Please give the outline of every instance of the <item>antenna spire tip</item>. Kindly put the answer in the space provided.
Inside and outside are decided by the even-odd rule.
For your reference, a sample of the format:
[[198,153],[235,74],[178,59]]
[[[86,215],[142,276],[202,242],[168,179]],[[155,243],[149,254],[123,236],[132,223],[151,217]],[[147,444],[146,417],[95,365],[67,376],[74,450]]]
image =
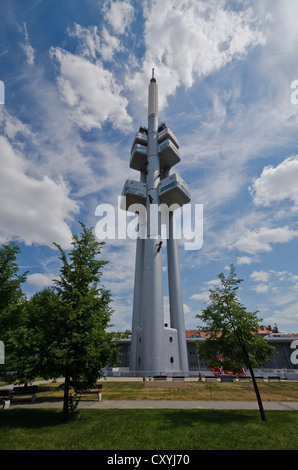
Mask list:
[[152,68],[152,75],[151,82],[156,82],[156,79],[154,77],[154,68]]

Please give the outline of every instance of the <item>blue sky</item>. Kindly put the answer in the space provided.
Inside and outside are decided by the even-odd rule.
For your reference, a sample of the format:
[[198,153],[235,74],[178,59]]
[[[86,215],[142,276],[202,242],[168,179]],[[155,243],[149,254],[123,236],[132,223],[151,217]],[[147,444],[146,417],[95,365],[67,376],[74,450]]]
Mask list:
[[[133,137],[140,125],[147,125],[147,92],[152,66],[159,86],[160,121],[165,121],[179,139],[181,160],[175,169],[189,185],[193,204],[204,204],[204,241],[201,250],[185,250],[182,241],[179,245],[186,329],[198,327],[196,315],[207,304],[209,289],[217,284],[217,274],[228,271],[228,266],[234,263],[238,277],[244,279],[238,295],[249,311],[259,310],[264,325],[275,324],[284,332],[298,332],[298,223],[298,107],[293,82],[298,79],[297,47],[298,43],[297,17],[298,5],[292,0],[233,1],[215,0],[138,0],[63,0],[2,0],[0,7],[0,78],[5,84],[5,104],[0,104],[0,193],[0,243],[15,240],[21,248],[20,266],[30,272],[24,290],[29,295],[49,285],[58,277],[60,264],[53,241],[66,249],[70,248],[71,234],[80,231],[79,220],[94,228],[99,220],[94,211],[99,204],[116,204],[126,178],[139,179],[137,172],[129,168],[130,150]],[[112,319],[116,331],[130,329],[133,291],[135,242],[131,240],[107,240],[101,256],[110,261],[104,270],[103,283],[112,293],[114,313]],[[167,312],[166,272],[165,268],[165,308]]]

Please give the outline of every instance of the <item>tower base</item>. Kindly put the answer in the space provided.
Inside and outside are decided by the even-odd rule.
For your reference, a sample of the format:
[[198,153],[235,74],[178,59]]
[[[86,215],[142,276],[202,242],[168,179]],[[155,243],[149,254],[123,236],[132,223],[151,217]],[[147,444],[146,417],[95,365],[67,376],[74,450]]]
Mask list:
[[171,377],[178,376],[188,376],[188,370],[181,370],[178,339],[178,333],[176,329],[165,326],[163,330],[164,354],[163,366],[152,370],[148,370],[142,366],[144,363],[148,363],[148,361],[144,360],[144,354],[149,355],[155,351],[144,351],[142,347],[143,331],[140,327],[137,333],[137,347],[135,364],[137,370],[133,370],[129,371],[135,376],[142,377],[157,377],[167,376]]

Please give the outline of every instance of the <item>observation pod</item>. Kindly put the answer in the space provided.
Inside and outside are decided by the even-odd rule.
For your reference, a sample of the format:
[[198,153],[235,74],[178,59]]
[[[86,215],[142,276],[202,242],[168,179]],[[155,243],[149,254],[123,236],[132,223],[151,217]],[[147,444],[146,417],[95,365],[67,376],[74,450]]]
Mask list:
[[185,182],[178,174],[173,174],[163,179],[159,184],[159,194],[160,202],[168,205],[177,204],[181,206],[190,202],[190,193],[188,185]]
[[133,147],[134,149],[135,144],[140,144],[144,146],[147,146],[147,142],[148,140],[147,136],[148,132],[146,128],[140,127],[139,131],[136,133],[131,147],[131,154],[133,151]]
[[131,155],[130,164],[130,168],[140,171],[146,171],[147,165],[147,146],[143,145],[139,143],[135,143],[132,150]]
[[166,125],[167,124],[163,123],[159,126],[158,131],[159,132],[158,139],[158,143],[160,143],[167,139],[171,140],[177,149],[179,148],[179,142],[177,138],[173,133]]
[[[146,183],[129,179],[125,183],[122,192],[121,197],[120,208],[124,210],[129,211],[130,206],[134,204],[139,204],[146,205]],[[134,209],[132,212],[136,212]]]
[[180,157],[179,152],[177,148],[172,142],[170,139],[168,139],[160,143],[158,147],[158,151],[160,159],[160,167],[161,169],[170,168],[180,162]]

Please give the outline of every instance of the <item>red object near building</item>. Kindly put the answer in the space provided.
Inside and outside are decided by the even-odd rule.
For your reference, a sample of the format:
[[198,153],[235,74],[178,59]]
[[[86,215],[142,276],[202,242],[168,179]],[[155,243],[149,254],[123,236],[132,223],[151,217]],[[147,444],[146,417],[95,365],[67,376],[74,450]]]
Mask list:
[[[215,373],[216,376],[219,376],[224,374],[227,375],[243,377],[246,377],[246,373],[244,369],[245,368],[242,368],[242,372],[241,374],[237,374],[232,370],[222,370],[222,367],[216,366],[218,367],[211,368],[210,371]],[[218,356],[217,359],[221,361],[222,361],[223,357],[224,356]]]

